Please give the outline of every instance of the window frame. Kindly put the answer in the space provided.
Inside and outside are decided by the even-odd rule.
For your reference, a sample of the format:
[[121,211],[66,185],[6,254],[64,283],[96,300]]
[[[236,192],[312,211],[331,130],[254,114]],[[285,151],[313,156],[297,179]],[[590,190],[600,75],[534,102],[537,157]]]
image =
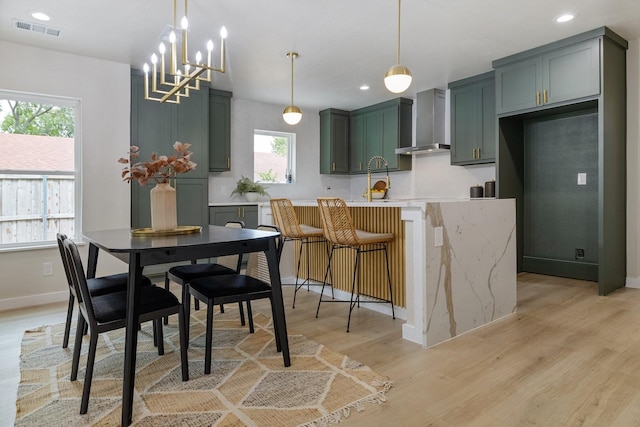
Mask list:
[[275,131],[260,129],[254,129],[253,135],[254,137],[254,148],[252,149],[253,155],[253,161],[252,165],[254,169],[254,176],[255,174],[255,137],[258,135],[286,138],[288,142],[287,147],[288,151],[287,160],[287,169],[289,169],[292,176],[291,182],[287,182],[286,176],[284,182],[262,182],[271,185],[278,185],[291,184],[296,182],[296,133],[292,132]]
[[[0,169],[0,175],[30,175],[73,176],[74,184],[74,224],[75,236],[67,236],[70,238],[80,240],[82,233],[82,160],[81,100],[77,98],[13,91],[0,89],[0,100],[11,100],[49,105],[74,109],[74,173],[43,170],[20,170],[22,171]],[[45,248],[57,245],[56,239],[48,240],[13,243],[0,243],[0,252]]]

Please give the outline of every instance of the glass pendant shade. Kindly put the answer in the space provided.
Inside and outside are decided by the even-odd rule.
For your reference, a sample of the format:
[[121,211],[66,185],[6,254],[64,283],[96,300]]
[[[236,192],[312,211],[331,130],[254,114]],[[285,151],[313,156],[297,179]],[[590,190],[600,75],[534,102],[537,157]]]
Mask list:
[[397,65],[392,66],[385,75],[384,82],[386,89],[393,93],[399,93],[403,92],[408,89],[412,81],[412,77],[411,73],[408,68],[399,64],[395,64]]
[[298,124],[301,120],[302,116],[302,112],[297,106],[293,105],[289,105],[284,109],[283,114],[283,119],[287,124],[292,125]]

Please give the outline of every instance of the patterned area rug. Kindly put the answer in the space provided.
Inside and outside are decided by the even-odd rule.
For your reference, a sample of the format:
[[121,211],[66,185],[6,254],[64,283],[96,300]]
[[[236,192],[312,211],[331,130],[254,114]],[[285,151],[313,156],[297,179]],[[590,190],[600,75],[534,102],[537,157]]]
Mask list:
[[[153,344],[151,323],[145,324],[139,334],[133,418],[135,426],[321,426],[337,423],[354,409],[360,413],[367,403],[383,403],[392,383],[360,363],[289,331],[291,367],[284,368],[281,353],[276,353],[271,318],[260,315],[255,316],[255,334],[250,334],[247,327],[241,327],[237,308],[229,305],[223,314],[215,312],[212,373],[204,375],[204,353],[205,309],[192,313],[189,355],[190,380],[182,383],[178,348],[179,342],[176,319],[174,315],[165,328],[165,356],[159,356]],[[21,381],[18,389],[16,426],[115,426],[120,425],[124,338],[123,330],[100,335],[88,411],[86,415],[79,415],[88,340],[85,336],[78,381],[69,381],[73,342],[72,338],[68,349],[61,349],[64,325],[60,324],[26,331],[22,341],[21,364]]]

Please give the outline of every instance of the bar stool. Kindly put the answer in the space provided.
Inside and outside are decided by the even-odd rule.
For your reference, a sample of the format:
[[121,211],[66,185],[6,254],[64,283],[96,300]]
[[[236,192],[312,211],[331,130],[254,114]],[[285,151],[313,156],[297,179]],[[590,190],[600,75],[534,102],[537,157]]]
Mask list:
[[[310,259],[309,244],[322,243],[327,244],[322,229],[305,224],[300,224],[296,213],[290,200],[286,198],[271,198],[270,202],[273,218],[276,225],[280,230],[285,242],[288,241],[299,241],[300,245],[298,258],[293,304],[292,308],[295,308],[295,304],[297,292],[306,282],[308,291],[310,285],[319,286],[319,283],[315,284],[310,283]],[[302,283],[298,284],[300,273],[303,247],[306,247],[306,256],[307,260],[306,267],[306,278]],[[333,295],[333,286],[332,288],[332,297]]]
[[[347,327],[347,332],[349,332],[352,310],[361,303],[391,303],[392,317],[395,319],[391,281],[387,248],[387,243],[394,239],[394,235],[390,233],[373,233],[356,229],[349,210],[344,200],[339,198],[318,198],[317,201],[320,211],[324,235],[332,245],[316,314],[318,316],[327,277],[330,271],[334,250],[346,248],[356,250],[356,254],[351,291],[350,306]],[[361,254],[370,253],[384,250],[389,290],[389,300],[384,299],[361,293],[359,273]],[[361,294],[374,300],[360,301]],[[326,302],[348,302],[336,300],[326,300]]]

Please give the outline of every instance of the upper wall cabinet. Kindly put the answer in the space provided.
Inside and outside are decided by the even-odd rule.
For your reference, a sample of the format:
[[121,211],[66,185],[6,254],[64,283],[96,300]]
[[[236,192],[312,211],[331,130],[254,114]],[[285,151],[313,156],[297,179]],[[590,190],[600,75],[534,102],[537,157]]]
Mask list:
[[[195,169],[185,174],[178,175],[176,181],[179,225],[206,225],[208,221],[207,207],[208,203],[209,115],[209,93],[206,87],[198,91],[191,91],[189,98],[182,98],[179,104],[162,103],[144,99],[144,84],[142,75],[133,70],[131,84],[131,144],[140,147],[140,160],[148,160],[153,152],[163,155],[170,155],[174,153],[173,144],[177,141],[190,144],[191,158],[198,165]],[[142,187],[136,182],[131,183],[131,227],[138,228],[150,226],[149,192],[152,187],[151,183]]]
[[229,171],[231,168],[231,154],[230,150],[231,140],[231,92],[210,89],[209,94],[209,171],[214,172]]
[[469,165],[495,162],[497,141],[495,129],[495,85],[494,72],[490,72],[454,82],[449,84],[450,93],[451,141],[451,164],[458,165]]
[[336,109],[327,109],[320,112],[320,174],[349,174],[349,112]]
[[493,62],[496,80],[496,104],[497,114],[533,109],[540,109],[583,98],[600,94],[600,41],[596,39],[577,42],[567,45],[571,40],[562,43],[549,45],[545,49],[540,48],[502,59]]
[[[352,111],[350,120],[351,128],[349,146],[350,164],[350,173],[366,173],[369,160],[375,156],[381,156],[387,161],[389,170],[411,170],[412,160],[410,156],[395,155],[395,148],[410,147],[412,143],[412,108],[413,100],[406,98],[398,98],[389,101]],[[376,160],[371,165],[371,170],[387,170],[382,161]]]

